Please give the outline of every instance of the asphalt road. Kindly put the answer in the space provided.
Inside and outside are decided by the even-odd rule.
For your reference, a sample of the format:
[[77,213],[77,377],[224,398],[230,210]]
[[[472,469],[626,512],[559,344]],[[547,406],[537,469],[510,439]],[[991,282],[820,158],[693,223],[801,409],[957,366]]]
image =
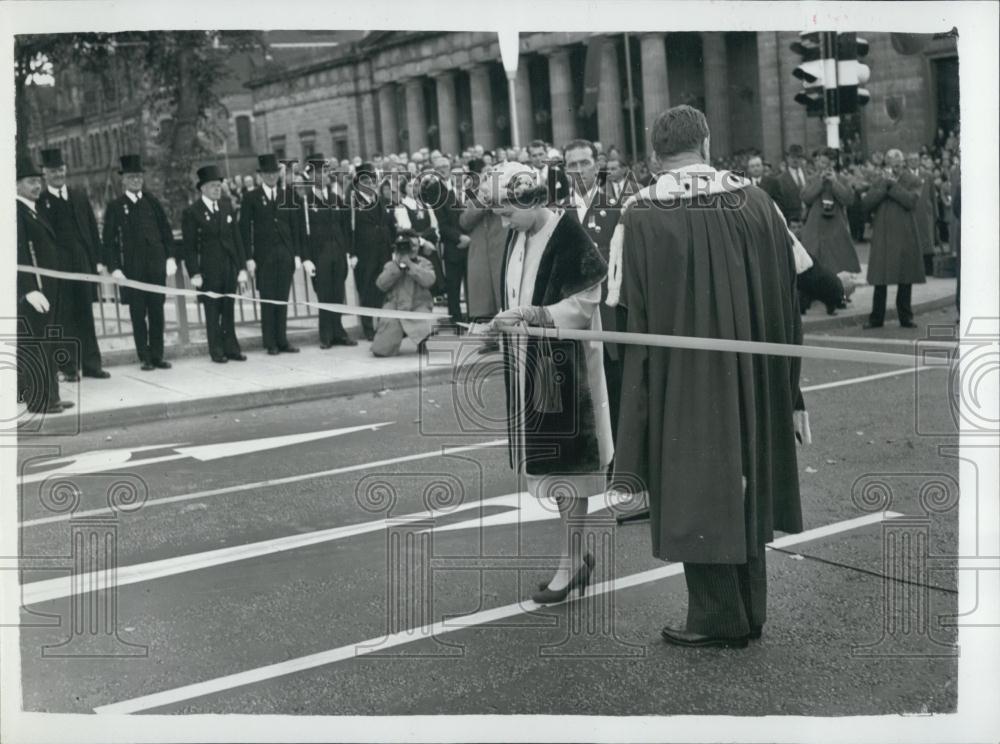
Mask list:
[[[658,629],[684,620],[686,598],[681,571],[650,557],[648,525],[609,526],[598,564],[598,586],[583,600],[541,609],[528,600],[536,582],[549,576],[558,542],[558,519],[519,491],[502,444],[502,379],[494,374],[477,387],[449,384],[177,420],[21,442],[22,553],[39,568],[24,573],[21,641],[24,708],[52,712],[364,714],[732,714],[858,715],[955,711],[957,697],[955,632],[939,619],[958,610],[955,576],[920,557],[955,554],[957,543],[957,460],[947,448],[957,444],[946,370],[939,368],[868,379],[895,370],[872,364],[806,362],[802,371],[815,442],[798,453],[806,533],[780,537],[767,558],[770,578],[769,619],[762,638],[745,650],[686,650],[663,645]],[[73,563],[87,568],[117,565],[117,589],[70,600]],[[863,348],[905,353],[892,339],[924,338],[926,331],[888,327],[865,337],[890,340]],[[921,317],[921,323],[950,324],[953,314],[944,310]],[[120,510],[108,511],[109,492]],[[857,328],[834,333],[858,337]]]

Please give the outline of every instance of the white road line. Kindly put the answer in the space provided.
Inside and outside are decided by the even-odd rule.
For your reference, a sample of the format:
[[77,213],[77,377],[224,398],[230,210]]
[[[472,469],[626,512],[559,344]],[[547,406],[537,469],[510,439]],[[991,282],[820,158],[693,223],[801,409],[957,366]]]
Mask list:
[[823,342],[831,342],[866,345],[882,345],[909,346],[915,348],[926,348],[930,347],[939,348],[957,348],[959,344],[956,340],[919,338],[910,339],[869,337],[839,336],[820,334],[804,334],[804,340]]
[[[540,609],[534,602],[528,600],[427,625],[258,668],[94,708],[98,714],[130,714],[174,704],[334,663],[367,655],[390,648],[486,624]],[[832,524],[797,534],[784,536],[771,543],[772,547],[783,548],[879,523],[904,515],[894,512],[882,512]],[[663,567],[634,574],[596,585],[589,590],[590,596],[616,591],[656,581],[683,573],[683,564],[675,563]]]
[[922,372],[929,369],[942,369],[942,367],[930,366],[921,366],[914,369],[909,369],[897,370],[860,377],[820,384],[801,388],[802,392],[811,392],[857,384],[877,380]]
[[[155,506],[252,490],[374,468],[438,457],[507,444],[507,439],[498,439],[472,445],[440,449],[433,451],[340,467],[332,469],[265,480],[149,500],[144,503],[142,509]],[[19,527],[32,527],[67,521],[80,518],[107,514],[109,507],[101,507],[93,509],[78,511],[28,520],[19,523]]]

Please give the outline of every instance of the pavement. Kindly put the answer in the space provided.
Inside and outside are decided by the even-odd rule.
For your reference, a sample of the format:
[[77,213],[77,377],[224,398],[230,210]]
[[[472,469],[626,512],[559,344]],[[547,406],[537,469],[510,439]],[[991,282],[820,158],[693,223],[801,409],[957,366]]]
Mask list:
[[[452,376],[462,366],[494,363],[475,353],[477,344],[461,341],[447,333],[432,340],[431,347],[442,352],[421,361],[413,344],[405,340],[401,355],[391,358],[374,358],[363,338],[356,347],[318,348],[317,319],[290,319],[289,340],[301,348],[301,353],[269,356],[262,350],[256,323],[241,324],[237,331],[249,360],[221,365],[209,361],[206,344],[196,336],[180,358],[175,349],[169,349],[166,356],[173,366],[170,370],[142,372],[135,360],[130,337],[100,338],[101,348],[110,347],[104,361],[112,377],[106,380],[84,379],[79,383],[60,383],[61,398],[75,402],[75,407],[64,414],[33,417],[21,410],[18,430],[24,435],[66,433],[202,413],[244,410],[271,403],[285,403],[412,387]],[[803,317],[805,334],[814,334],[861,326],[871,307],[872,286],[858,286],[847,308],[830,317],[820,303],[815,303]],[[912,302],[916,314],[954,306],[955,279],[929,278],[926,284],[914,285]],[[357,318],[345,316],[345,327],[357,337]],[[886,323],[895,321],[892,289]],[[877,337],[882,331],[870,331],[869,335]]]
[[[421,386],[265,405],[20,440],[18,458],[22,601],[20,636],[23,705],[26,711],[91,713],[355,715],[516,714],[645,715],[683,714],[836,716],[956,712],[958,648],[948,617],[959,614],[955,571],[925,565],[920,557],[957,555],[957,460],[944,449],[957,443],[945,369],[889,370],[879,365],[806,360],[801,376],[812,420],[813,444],[797,451],[805,533],[777,536],[768,555],[768,618],[762,638],[744,650],[680,649],[661,642],[659,628],[685,620],[686,595],[681,566],[652,559],[647,524],[615,525],[612,516],[625,508],[596,497],[590,511],[605,520],[595,582],[586,598],[542,608],[527,598],[554,567],[560,528],[554,512],[523,493],[506,460],[502,377],[488,373],[471,387],[444,377]],[[76,552],[97,538],[113,541],[114,594],[73,594],[99,566]],[[887,351],[954,319],[951,308],[922,313],[915,332],[887,324],[867,347]],[[294,361],[314,357],[335,375],[341,357],[307,348]],[[825,332],[845,343],[862,332],[854,326]],[[282,356],[253,358],[245,364],[287,364]],[[577,741],[588,738],[568,720],[562,730]],[[362,366],[364,348],[339,351]]]

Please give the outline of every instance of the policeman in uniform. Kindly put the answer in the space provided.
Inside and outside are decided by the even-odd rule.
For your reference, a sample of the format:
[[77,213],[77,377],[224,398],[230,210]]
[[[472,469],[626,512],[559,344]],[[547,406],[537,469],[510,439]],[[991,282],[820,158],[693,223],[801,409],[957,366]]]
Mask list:
[[[45,187],[38,200],[38,208],[55,231],[59,268],[64,271],[91,274],[104,270],[100,260],[101,242],[94,213],[86,194],[81,190],[69,188],[66,183],[67,171],[60,148],[41,150]],[[80,281],[59,281],[58,286],[59,295],[55,299],[55,323],[60,326],[67,341],[60,368],[67,382],[79,381],[81,369],[84,377],[107,378],[111,375],[103,369],[94,323],[93,304],[96,298],[94,284]]]
[[[165,209],[155,197],[143,189],[143,170],[140,155],[130,154],[119,158],[124,194],[107,205],[103,222],[104,262],[114,277],[131,279],[152,284],[165,285],[167,276],[176,274],[174,240]],[[164,294],[122,287],[120,291],[122,302],[128,304],[137,354],[143,370],[168,369],[172,365],[164,360]]]
[[[343,304],[346,300],[345,284],[348,276],[348,260],[351,249],[350,210],[345,200],[332,188],[331,176],[322,154],[315,154],[309,157],[310,173],[313,184],[310,190],[303,195],[303,208],[299,210],[300,222],[299,232],[302,237],[303,253],[307,258],[302,263],[312,278],[318,301]],[[356,346],[357,342],[347,335],[339,313],[321,310],[319,316],[320,349],[327,349],[334,345]]]
[[[238,284],[245,285],[248,279],[245,256],[236,217],[227,201],[221,200],[223,175],[216,165],[207,165],[197,170],[197,187],[202,195],[187,207],[182,214],[182,229],[185,264],[194,289],[230,294],[235,293]],[[245,361],[235,332],[234,299],[200,296],[204,309],[210,356],[213,362],[224,363],[230,360]]]
[[[255,277],[257,289],[261,299],[288,301],[295,269],[301,265],[297,236],[297,212],[292,194],[284,187],[279,187],[279,166],[275,154],[266,154],[258,157],[261,186],[246,195],[240,211],[239,225],[241,237],[247,256],[246,266]],[[299,352],[298,348],[290,345],[287,338],[287,304],[261,303],[260,308],[263,344],[268,354],[275,355],[281,352]]]
[[[37,274],[17,272],[17,314],[18,318],[17,375],[18,399],[26,403],[31,413],[59,413],[73,406],[72,402],[60,400],[54,345],[47,337],[47,329],[54,321],[53,304],[58,291],[59,280]],[[16,166],[17,258],[18,265],[49,269],[59,269],[55,230],[39,212],[38,199],[42,191],[41,172],[30,159],[18,159]]]

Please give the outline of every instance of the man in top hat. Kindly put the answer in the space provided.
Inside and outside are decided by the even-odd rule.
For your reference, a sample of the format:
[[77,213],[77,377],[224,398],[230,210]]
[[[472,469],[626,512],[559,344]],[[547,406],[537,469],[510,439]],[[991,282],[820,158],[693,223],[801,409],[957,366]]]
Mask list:
[[[60,280],[31,273],[17,272],[17,315],[18,319],[17,372],[18,399],[26,403],[31,413],[59,413],[72,406],[71,402],[60,402],[54,344],[47,339],[47,327],[54,324],[54,305]],[[43,189],[40,171],[30,159],[18,159],[16,166],[17,252],[18,265],[50,269],[59,269],[56,233],[38,207],[38,199]]]
[[[124,190],[123,195],[109,202],[104,213],[103,228],[104,262],[114,277],[130,279],[165,286],[167,277],[177,273],[173,235],[165,209],[155,197],[144,189],[143,167],[139,155],[130,154],[120,157],[120,173]],[[164,360],[164,294],[120,287],[121,301],[128,305],[137,355],[144,371],[170,368],[170,363]]]
[[[182,229],[185,264],[194,289],[230,294],[235,293],[238,284],[245,285],[248,279],[245,256],[237,220],[228,202],[221,200],[223,176],[217,165],[207,165],[197,170],[197,186],[201,196],[188,206],[182,214]],[[200,296],[204,308],[209,350],[212,361],[222,363],[232,360],[245,361],[246,357],[241,351],[234,327],[234,299]]]
[[[103,268],[100,255],[101,241],[92,207],[85,193],[66,184],[67,170],[60,149],[55,148],[41,150],[45,188],[38,200],[38,208],[55,231],[58,251],[59,268],[65,271],[92,274]],[[87,282],[73,281],[62,281],[58,284],[59,296],[55,298],[55,323],[62,327],[64,337],[67,341],[60,368],[68,382],[78,381],[81,370],[84,377],[107,378],[111,375],[103,370],[93,317],[93,303],[96,298],[95,285]]]
[[439,155],[431,161],[437,177],[421,178],[421,196],[434,212],[443,249],[444,284],[451,321],[464,321],[461,303],[461,289],[466,280],[469,236],[461,231],[460,220],[462,206],[460,196],[454,184],[451,160],[445,156]]
[[794,229],[793,223],[803,222],[803,206],[801,196],[801,192],[806,183],[807,177],[803,168],[804,150],[800,145],[794,144],[788,148],[786,163],[787,167],[783,172],[766,178],[761,182],[761,186],[775,202],[781,211],[790,227]]
[[[299,210],[299,232],[305,258],[303,265],[311,277],[319,302],[342,303],[346,301],[345,285],[348,274],[348,263],[351,249],[350,211],[346,202],[335,188],[331,173],[322,154],[315,154],[309,157],[309,174],[312,184],[303,195],[303,208]],[[334,345],[356,346],[357,342],[348,336],[339,313],[321,310],[319,314],[320,348],[327,349]]]
[[[240,212],[239,229],[247,259],[246,266],[255,277],[259,298],[284,301],[288,300],[295,269],[301,265],[297,230],[298,216],[296,201],[286,187],[279,186],[280,171],[277,158],[273,153],[258,156],[258,170],[261,181],[261,186],[246,195]],[[281,352],[298,352],[299,349],[289,344],[287,337],[287,305],[261,303],[260,310],[263,344],[268,354],[275,355]]]
[[[375,282],[385,264],[391,257],[396,236],[395,223],[390,217],[378,189],[375,167],[370,163],[362,163],[356,170],[352,193],[353,231],[352,252],[357,258],[355,269],[355,280],[361,304],[365,307],[382,307],[383,294]],[[375,325],[371,316],[361,316],[361,322],[364,335],[371,342],[375,336]]]

